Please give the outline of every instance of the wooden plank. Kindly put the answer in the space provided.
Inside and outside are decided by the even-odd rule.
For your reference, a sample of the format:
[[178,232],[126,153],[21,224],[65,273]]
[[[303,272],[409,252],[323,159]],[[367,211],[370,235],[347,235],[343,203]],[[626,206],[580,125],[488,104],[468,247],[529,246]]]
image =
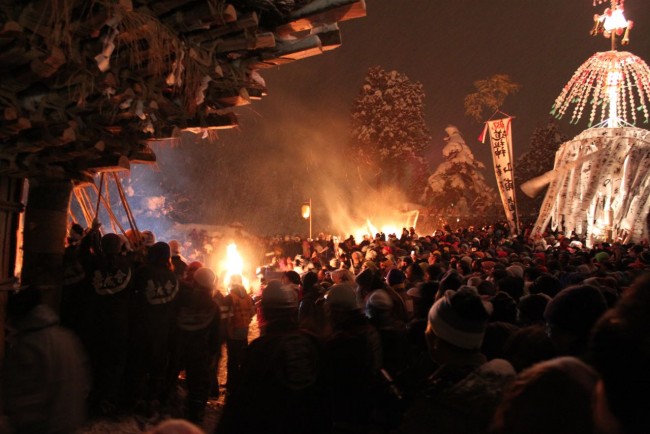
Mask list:
[[211,114],[202,118],[196,118],[189,121],[182,131],[190,132],[196,134],[198,134],[206,130],[221,130],[234,128],[239,125],[237,116],[231,112],[220,114]]
[[137,10],[144,9],[149,10],[152,14],[158,16],[166,14],[183,7],[188,4],[197,0],[156,0],[147,2],[145,6]]
[[304,31],[323,24],[329,24],[359,18],[366,16],[366,7],[365,0],[341,0],[335,1],[329,0],[317,0],[298,10],[291,14],[292,21],[277,27],[276,32],[282,34]]
[[274,34],[270,32],[255,34],[254,37],[243,35],[241,37],[235,38],[222,39],[218,40],[214,51],[217,53],[226,53],[235,51],[252,50],[275,47],[276,43]]
[[257,14],[253,12],[243,16],[235,22],[229,23],[206,30],[199,33],[187,35],[188,39],[197,44],[201,44],[216,40],[221,37],[228,35],[242,32],[245,30],[257,29],[259,22]]
[[334,29],[316,33],[321,41],[322,47],[324,51],[329,51],[339,47],[342,43],[341,31],[337,28]]
[[274,49],[262,52],[260,58],[260,63],[279,65],[320,54],[323,52],[322,44],[320,38],[316,35],[310,35],[302,39],[295,41],[279,41]]

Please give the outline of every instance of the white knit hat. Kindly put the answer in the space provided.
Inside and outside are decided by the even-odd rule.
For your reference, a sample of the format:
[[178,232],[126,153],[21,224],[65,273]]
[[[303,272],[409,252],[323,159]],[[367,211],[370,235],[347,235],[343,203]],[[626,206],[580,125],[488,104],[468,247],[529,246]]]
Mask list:
[[482,343],[488,319],[492,311],[491,304],[483,301],[475,289],[464,285],[456,291],[447,290],[442,298],[437,301],[430,309],[428,317],[428,324],[437,337],[457,347],[465,349],[479,349]]

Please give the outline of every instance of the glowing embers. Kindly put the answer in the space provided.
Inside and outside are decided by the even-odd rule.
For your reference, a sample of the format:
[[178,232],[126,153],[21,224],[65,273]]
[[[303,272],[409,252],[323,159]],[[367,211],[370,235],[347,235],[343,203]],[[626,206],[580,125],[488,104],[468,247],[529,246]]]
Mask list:
[[595,54],[582,65],[574,74],[554,103],[551,113],[559,119],[572,109],[571,122],[575,124],[580,120],[584,112],[590,111],[589,127],[593,126],[598,111],[600,114],[600,122],[607,122],[608,127],[616,127],[621,122],[635,125],[640,116],[636,113],[642,112],[643,123],[648,123],[650,119],[647,104],[650,99],[650,70],[645,62],[640,58],[628,52],[609,51]]

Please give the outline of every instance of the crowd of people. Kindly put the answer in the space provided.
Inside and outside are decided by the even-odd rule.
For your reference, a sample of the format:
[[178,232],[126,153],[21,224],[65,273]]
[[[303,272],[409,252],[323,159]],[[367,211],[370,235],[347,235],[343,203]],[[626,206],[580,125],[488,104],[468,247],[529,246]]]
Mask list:
[[[72,227],[66,254],[66,280],[61,305],[61,323],[76,332],[88,355],[93,379],[87,402],[93,414],[106,416],[121,411],[147,415],[162,413],[200,424],[207,400],[220,394],[216,369],[224,345],[228,356],[225,404],[215,433],[570,433],[637,434],[650,432],[650,400],[644,398],[650,379],[650,251],[647,244],[596,243],[589,249],[579,237],[555,232],[532,240],[524,233],[512,237],[506,225],[498,224],[480,228],[442,229],[430,234],[417,234],[413,227],[401,233],[342,239],[321,234],[314,240],[278,236],[268,240],[269,263],[258,268],[259,289],[245,288],[236,275],[223,292],[216,288],[215,272],[198,262],[184,262],[179,241],[156,242],[153,234],[125,237]],[[29,289],[10,298],[10,324],[21,324],[44,308]],[[256,314],[260,335],[249,342],[249,325]],[[180,377],[187,392],[179,414],[177,390]],[[11,423],[14,412],[5,401],[5,412]],[[26,429],[20,432],[66,432]]]

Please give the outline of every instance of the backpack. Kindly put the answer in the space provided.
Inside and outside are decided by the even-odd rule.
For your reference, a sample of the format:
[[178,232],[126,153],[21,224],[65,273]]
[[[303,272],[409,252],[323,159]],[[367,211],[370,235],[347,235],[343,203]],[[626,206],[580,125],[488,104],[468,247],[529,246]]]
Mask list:
[[252,298],[248,295],[244,293],[244,296],[240,296],[238,292],[234,291],[231,294],[232,303],[231,310],[231,316],[229,320],[229,337],[235,339],[243,339],[247,338],[248,328],[254,314],[253,303]]

